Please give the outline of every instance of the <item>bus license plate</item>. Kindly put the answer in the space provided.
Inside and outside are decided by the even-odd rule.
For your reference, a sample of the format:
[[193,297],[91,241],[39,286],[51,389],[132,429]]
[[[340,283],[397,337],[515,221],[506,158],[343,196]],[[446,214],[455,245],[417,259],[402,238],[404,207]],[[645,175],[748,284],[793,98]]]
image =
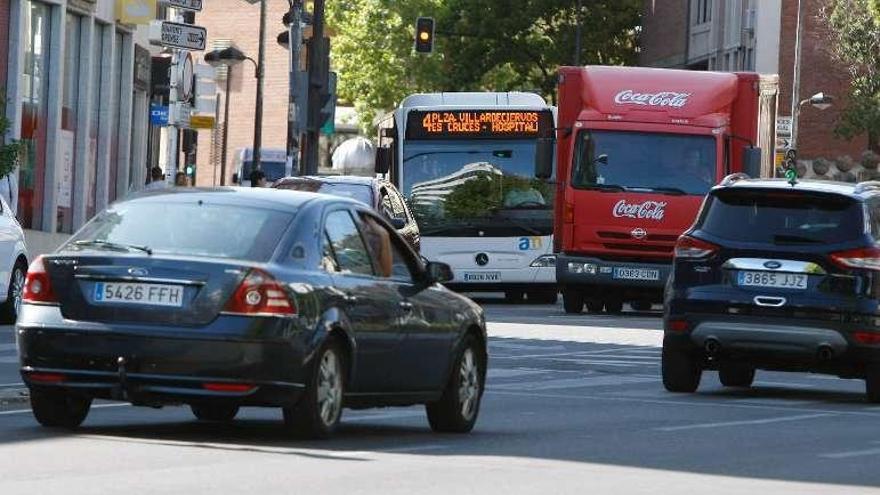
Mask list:
[[807,287],[807,274],[780,273],[761,271],[740,271],[738,274],[738,285],[745,286],[805,290]]
[[98,282],[94,288],[94,299],[97,304],[127,304],[181,307],[183,303],[183,286],[177,285],[132,283]]
[[613,273],[613,279],[637,280],[656,281],[660,279],[660,273],[658,269],[635,268],[621,267],[615,267]]
[[466,282],[501,282],[501,276],[500,272],[465,272],[463,275],[463,280]]

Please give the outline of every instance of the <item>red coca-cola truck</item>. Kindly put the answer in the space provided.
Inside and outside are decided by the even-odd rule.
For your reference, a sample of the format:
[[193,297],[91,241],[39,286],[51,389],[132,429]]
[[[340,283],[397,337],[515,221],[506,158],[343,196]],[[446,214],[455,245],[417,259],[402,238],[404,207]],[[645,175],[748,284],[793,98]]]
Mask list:
[[[748,73],[724,73],[625,67],[560,67],[558,94],[558,120],[555,144],[557,193],[555,198],[554,249],[557,254],[557,281],[563,295],[566,313],[580,313],[586,305],[591,312],[620,312],[626,301],[639,311],[660,302],[669,272],[676,240],[693,222],[707,191],[727,175],[736,172],[767,176],[773,173],[777,77]],[[544,178],[553,176],[552,144],[549,140],[539,145],[536,175]]]

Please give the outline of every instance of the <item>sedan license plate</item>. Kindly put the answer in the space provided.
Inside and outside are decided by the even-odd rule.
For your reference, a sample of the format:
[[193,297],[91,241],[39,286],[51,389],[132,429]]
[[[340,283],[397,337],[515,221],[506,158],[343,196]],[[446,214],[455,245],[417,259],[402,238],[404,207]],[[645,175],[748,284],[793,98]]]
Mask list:
[[660,271],[656,269],[636,268],[622,267],[615,267],[613,271],[613,279],[637,280],[656,281],[660,279]]
[[805,290],[807,286],[808,275],[804,274],[788,273],[781,273],[761,271],[740,271],[738,274],[738,285],[743,286],[774,288]]
[[184,287],[177,285],[133,283],[97,282],[94,289],[94,299],[97,304],[130,304],[181,307],[183,303]]
[[501,282],[501,272],[465,272],[463,275],[463,280],[466,282]]

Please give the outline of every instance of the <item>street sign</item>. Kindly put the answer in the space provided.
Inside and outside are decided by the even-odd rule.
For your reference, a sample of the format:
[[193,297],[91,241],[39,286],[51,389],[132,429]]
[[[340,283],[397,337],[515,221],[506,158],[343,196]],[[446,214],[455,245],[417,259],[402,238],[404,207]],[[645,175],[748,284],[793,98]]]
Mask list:
[[172,7],[178,9],[194,12],[198,12],[202,10],[202,0],[158,0],[161,5]]
[[149,37],[150,43],[159,45],[187,50],[195,50],[200,51],[205,49],[207,34],[205,27],[171,22],[167,21],[154,21],[150,23]]
[[179,97],[181,101],[189,101],[193,96],[193,84],[194,80],[193,76],[194,70],[192,56],[187,52],[181,55],[182,59],[179,63],[181,64],[181,70],[177,72],[179,79],[176,84],[180,90]]
[[212,115],[194,115],[196,114],[190,116],[190,128],[195,129],[213,129],[215,125],[215,117]]
[[169,118],[169,107],[167,106],[155,104],[151,104],[150,113],[150,121],[151,125],[156,126],[167,126]]
[[784,137],[792,137],[792,117],[788,116],[778,116],[776,120],[776,130],[777,136]]

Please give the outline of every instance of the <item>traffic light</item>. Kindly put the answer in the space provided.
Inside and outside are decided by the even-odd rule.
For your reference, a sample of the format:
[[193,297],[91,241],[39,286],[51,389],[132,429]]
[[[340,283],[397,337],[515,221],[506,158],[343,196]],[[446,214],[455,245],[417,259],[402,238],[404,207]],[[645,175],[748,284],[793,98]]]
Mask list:
[[415,45],[415,49],[417,53],[432,53],[434,41],[434,19],[431,17],[419,17],[416,22]]

